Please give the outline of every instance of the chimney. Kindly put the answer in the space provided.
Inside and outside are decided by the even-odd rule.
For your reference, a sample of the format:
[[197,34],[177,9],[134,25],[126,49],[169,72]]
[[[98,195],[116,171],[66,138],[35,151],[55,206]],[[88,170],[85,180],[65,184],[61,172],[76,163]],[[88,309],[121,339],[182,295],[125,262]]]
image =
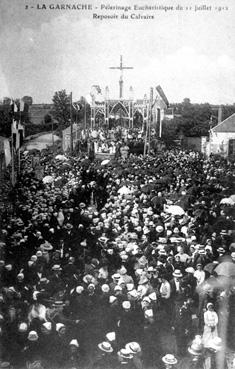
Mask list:
[[218,113],[218,124],[221,123],[222,119],[222,106],[219,106]]

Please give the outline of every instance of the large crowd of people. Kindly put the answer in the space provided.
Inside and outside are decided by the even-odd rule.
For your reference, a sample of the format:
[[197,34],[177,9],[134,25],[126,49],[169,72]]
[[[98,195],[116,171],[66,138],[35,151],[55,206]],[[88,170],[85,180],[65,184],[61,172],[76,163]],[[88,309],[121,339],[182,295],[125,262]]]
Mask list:
[[[105,163],[95,160],[91,161],[85,154],[74,157],[44,153],[40,155],[40,163],[44,169],[44,179],[37,179],[32,165],[32,153],[26,152],[22,157],[21,174],[9,197],[13,205],[12,213],[3,212],[0,249],[0,333],[1,337],[0,358],[1,367],[28,368],[129,368],[143,369],[147,368],[232,368],[235,355],[235,235],[234,230],[235,208],[233,200],[235,177],[234,164],[225,159],[213,156],[206,158],[199,153],[180,150],[168,150],[155,156],[121,156]],[[220,201],[225,198],[231,201]]]

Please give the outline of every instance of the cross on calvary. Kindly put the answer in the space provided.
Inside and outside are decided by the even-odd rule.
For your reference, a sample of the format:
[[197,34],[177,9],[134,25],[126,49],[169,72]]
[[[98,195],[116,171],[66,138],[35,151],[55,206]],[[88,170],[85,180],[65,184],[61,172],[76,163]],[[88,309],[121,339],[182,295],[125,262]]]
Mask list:
[[108,67],[111,69],[117,69],[121,71],[119,83],[120,90],[119,91],[119,98],[122,99],[123,95],[123,70],[126,69],[133,69],[133,67],[124,67],[123,64],[122,60],[122,56],[120,56],[120,66],[118,67]]

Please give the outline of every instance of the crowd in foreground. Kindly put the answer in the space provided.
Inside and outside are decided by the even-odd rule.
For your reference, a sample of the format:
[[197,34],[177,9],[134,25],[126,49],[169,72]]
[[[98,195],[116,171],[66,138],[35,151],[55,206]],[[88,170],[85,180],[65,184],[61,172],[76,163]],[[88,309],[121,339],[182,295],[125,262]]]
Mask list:
[[50,181],[36,180],[30,153],[26,153],[22,162],[21,176],[10,196],[14,206],[14,214],[3,214],[0,250],[1,293],[0,298],[1,367],[28,368],[148,368],[232,368],[235,332],[235,292],[234,283],[235,255],[234,222],[235,208],[231,201],[224,203],[221,199],[230,197],[234,192],[234,165],[223,158],[211,157],[206,159],[198,153],[172,150],[160,153],[157,157],[130,156],[124,159],[120,157],[104,165],[96,161],[91,162],[87,157],[69,157],[41,155],[40,162],[44,167],[44,174]]

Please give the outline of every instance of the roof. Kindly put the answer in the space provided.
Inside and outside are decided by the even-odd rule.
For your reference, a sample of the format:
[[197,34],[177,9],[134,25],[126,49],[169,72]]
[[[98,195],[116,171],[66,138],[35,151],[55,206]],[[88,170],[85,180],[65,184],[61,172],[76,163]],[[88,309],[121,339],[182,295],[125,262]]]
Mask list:
[[169,103],[167,98],[163,90],[159,84],[156,88],[156,89],[159,94],[161,98],[164,102],[167,108],[168,106],[169,108]]
[[234,113],[226,119],[217,125],[213,128],[212,129],[213,132],[235,132],[235,113]]

